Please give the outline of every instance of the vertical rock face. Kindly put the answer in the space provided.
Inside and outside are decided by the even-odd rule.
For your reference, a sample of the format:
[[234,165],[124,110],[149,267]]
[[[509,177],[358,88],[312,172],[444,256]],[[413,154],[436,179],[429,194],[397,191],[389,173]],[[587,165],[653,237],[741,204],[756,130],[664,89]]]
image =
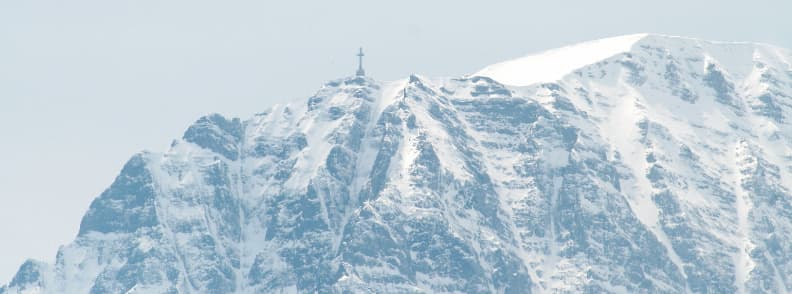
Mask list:
[[[164,154],[145,152],[133,156],[109,188],[90,205],[74,243],[61,247],[53,265],[28,260],[1,293],[430,293],[434,292],[501,293],[585,292],[590,293],[690,293],[785,292],[792,287],[792,201],[790,193],[792,127],[785,120],[792,111],[792,56],[788,51],[764,45],[708,42],[674,37],[643,35],[586,45],[599,51],[595,60],[584,62],[556,82],[542,83],[531,63],[544,58],[538,55],[511,65],[507,62],[482,72],[490,75],[450,79],[431,79],[415,76],[395,82],[379,82],[362,76],[331,81],[306,101],[271,108],[244,121],[211,114],[200,119]],[[520,84],[521,75],[532,77],[529,84]],[[612,41],[616,51],[602,55]],[[580,52],[570,47],[557,52]]]

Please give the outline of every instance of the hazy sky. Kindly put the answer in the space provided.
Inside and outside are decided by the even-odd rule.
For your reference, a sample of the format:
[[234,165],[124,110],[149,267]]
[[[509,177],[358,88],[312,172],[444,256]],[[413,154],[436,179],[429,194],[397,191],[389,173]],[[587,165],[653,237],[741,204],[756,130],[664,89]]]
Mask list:
[[28,257],[52,261],[59,245],[72,241],[89,203],[111,183],[125,161],[139,150],[165,151],[170,141],[201,115],[212,112],[245,118],[278,102],[308,97],[325,81],[354,73],[357,46],[365,46],[367,72],[376,79],[396,79],[415,73],[431,76],[457,76],[475,71],[488,64],[563,45],[598,38],[640,32],[652,32],[719,40],[758,41],[792,48],[792,1],[692,1],[688,0],[622,1],[373,1],[304,1],[88,0],[0,0],[0,204],[0,285],[9,281],[19,265]]

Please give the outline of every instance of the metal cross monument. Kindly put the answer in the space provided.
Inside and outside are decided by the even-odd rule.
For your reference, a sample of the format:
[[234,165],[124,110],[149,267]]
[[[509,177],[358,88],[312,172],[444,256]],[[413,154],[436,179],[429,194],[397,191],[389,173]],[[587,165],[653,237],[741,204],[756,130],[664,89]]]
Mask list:
[[357,55],[359,58],[359,66],[356,73],[356,76],[365,76],[365,72],[362,65],[362,62],[364,54],[362,48],[362,46],[359,50],[359,52]]

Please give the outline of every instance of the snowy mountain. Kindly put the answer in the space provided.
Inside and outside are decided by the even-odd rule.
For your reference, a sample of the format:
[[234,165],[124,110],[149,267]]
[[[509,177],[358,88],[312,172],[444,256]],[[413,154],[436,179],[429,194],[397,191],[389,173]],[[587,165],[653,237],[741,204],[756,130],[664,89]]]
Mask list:
[[499,63],[464,78],[437,79],[415,76],[387,83],[359,76],[328,82],[310,99],[274,107],[245,121],[211,114],[198,120],[164,153],[143,152],[133,156],[110,187],[91,204],[74,242],[60,248],[54,265],[28,260],[1,293],[418,293],[441,292],[488,293],[681,293],[788,292],[792,284],[792,52],[763,44],[713,42],[677,37],[642,34],[598,40]]

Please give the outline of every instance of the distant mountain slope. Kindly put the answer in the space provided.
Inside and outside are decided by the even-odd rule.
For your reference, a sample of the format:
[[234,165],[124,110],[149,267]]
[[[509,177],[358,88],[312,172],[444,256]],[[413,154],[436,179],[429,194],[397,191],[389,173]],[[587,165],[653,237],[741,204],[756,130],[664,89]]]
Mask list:
[[388,83],[357,76],[329,82],[308,100],[275,107],[244,121],[211,114],[198,120],[164,153],[141,152],[130,159],[112,185],[90,205],[75,241],[61,248],[53,266],[30,260],[0,293],[460,293],[681,293],[786,292],[792,285],[792,54],[787,50],[760,44],[715,42],[659,35],[643,34],[593,41],[497,64],[464,78],[434,79],[416,76]]

